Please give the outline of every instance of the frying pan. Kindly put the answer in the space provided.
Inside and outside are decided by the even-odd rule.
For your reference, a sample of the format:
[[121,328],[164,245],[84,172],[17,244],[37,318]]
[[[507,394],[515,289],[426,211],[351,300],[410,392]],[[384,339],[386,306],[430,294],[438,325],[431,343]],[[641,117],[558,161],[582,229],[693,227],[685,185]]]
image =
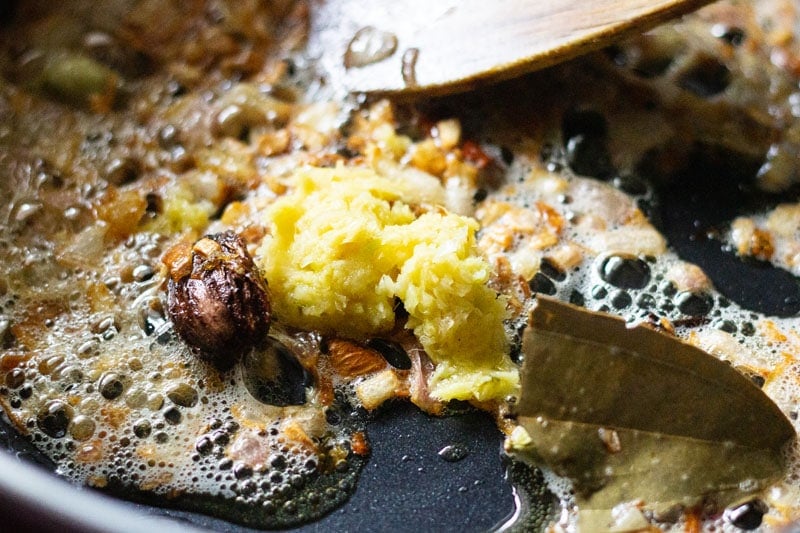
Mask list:
[[[405,403],[393,403],[377,414],[367,427],[372,452],[354,495],[344,506],[316,522],[295,529],[299,531],[485,531],[503,523],[515,511],[515,499],[500,452],[502,437],[488,415],[471,410],[446,418],[432,418]],[[707,232],[738,215],[796,197],[796,190],[777,196],[756,193],[750,183],[757,169],[747,165],[727,165],[724,158],[710,158],[700,150],[683,172],[668,183],[656,184],[655,199],[641,206],[683,259],[700,265],[724,295],[745,308],[769,315],[792,316],[800,312],[800,283],[787,272],[757,261],[742,261],[723,249],[719,241],[703,237]],[[74,487],[52,474],[53,466],[41,457],[24,438],[17,436],[7,424],[0,425],[0,530],[85,531],[182,531],[205,530],[242,531],[246,529],[207,516],[111,498],[93,490]],[[461,461],[448,462],[437,453],[447,445],[463,445],[469,452]],[[437,101],[435,106],[459,105],[459,96]]]
[[[433,418],[406,403],[396,402],[382,409],[368,424],[367,431],[372,451],[353,496],[344,506],[316,522],[300,527],[295,531],[485,531],[502,524],[515,511],[515,494],[506,476],[501,451],[502,437],[489,415],[470,409],[450,417]],[[794,195],[793,191],[779,196],[756,193],[750,182],[756,169],[740,164],[728,165],[725,158],[709,158],[699,150],[684,172],[656,188],[654,199],[640,205],[682,258],[700,265],[723,294],[745,308],[768,315],[791,316],[800,312],[800,285],[795,277],[783,270],[755,261],[743,261],[723,249],[719,241],[702,237],[709,231],[740,213],[771,206]],[[4,422],[0,427],[0,530],[85,531],[192,531],[196,530],[247,531],[243,527],[203,515],[115,499],[93,490],[75,487],[53,475],[52,466]],[[467,448],[467,456],[457,462],[447,462],[438,453],[443,447],[456,444]],[[434,107],[448,107],[460,104],[458,97],[436,101]]]

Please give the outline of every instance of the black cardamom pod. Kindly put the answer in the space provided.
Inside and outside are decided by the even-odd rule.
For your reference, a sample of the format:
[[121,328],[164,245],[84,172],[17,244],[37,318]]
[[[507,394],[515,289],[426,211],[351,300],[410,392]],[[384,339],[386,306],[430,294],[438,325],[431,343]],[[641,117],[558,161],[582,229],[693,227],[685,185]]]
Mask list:
[[228,232],[205,236],[192,245],[178,245],[165,255],[164,261],[169,270],[167,310],[176,332],[198,357],[210,362],[222,371],[230,368],[243,353],[265,337],[270,328],[270,308],[265,281],[258,272],[241,238],[233,232]]

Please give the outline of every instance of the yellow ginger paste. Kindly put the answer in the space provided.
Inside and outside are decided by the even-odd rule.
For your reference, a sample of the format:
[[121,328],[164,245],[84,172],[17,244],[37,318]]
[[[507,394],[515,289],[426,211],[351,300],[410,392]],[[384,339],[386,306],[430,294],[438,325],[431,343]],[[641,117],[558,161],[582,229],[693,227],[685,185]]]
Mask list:
[[369,168],[299,168],[293,177],[293,190],[270,206],[264,213],[271,230],[259,249],[260,265],[269,284],[273,309],[278,318],[288,325],[358,338],[390,332],[395,324],[395,298],[401,300],[410,317],[406,327],[412,330],[437,367],[429,383],[433,395],[441,399],[498,399],[516,391],[519,374],[508,356],[508,344],[502,320],[507,317],[506,300],[486,285],[492,270],[476,249],[475,233],[479,225],[474,219],[449,213],[441,208],[415,209],[403,200],[413,196],[401,180],[384,178]]

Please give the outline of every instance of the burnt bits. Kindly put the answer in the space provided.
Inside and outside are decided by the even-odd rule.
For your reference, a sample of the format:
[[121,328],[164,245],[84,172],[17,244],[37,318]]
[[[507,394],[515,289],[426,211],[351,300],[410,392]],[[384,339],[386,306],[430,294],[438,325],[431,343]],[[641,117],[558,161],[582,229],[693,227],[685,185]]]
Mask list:
[[232,232],[205,236],[190,246],[186,244],[176,246],[165,255],[164,262],[169,270],[167,310],[176,332],[197,356],[212,363],[220,370],[228,369],[250,348],[263,340],[270,328],[270,309],[265,282],[258,272],[241,238]]

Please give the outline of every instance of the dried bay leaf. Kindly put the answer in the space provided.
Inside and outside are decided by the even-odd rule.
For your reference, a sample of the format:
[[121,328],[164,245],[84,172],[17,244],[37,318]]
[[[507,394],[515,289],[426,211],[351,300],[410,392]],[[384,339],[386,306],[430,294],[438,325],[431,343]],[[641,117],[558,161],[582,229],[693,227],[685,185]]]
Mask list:
[[524,439],[508,439],[513,452],[526,459],[550,467],[555,473],[571,478],[581,506],[588,509],[608,509],[622,502],[640,498],[649,506],[694,505],[709,499],[723,505],[761,487],[781,475],[784,465],[782,449],[795,435],[793,427],[776,405],[753,383],[724,362],[682,341],[644,326],[629,327],[617,317],[595,313],[539,295],[523,340],[524,362],[521,375],[522,389],[517,407],[518,421],[527,434]]

